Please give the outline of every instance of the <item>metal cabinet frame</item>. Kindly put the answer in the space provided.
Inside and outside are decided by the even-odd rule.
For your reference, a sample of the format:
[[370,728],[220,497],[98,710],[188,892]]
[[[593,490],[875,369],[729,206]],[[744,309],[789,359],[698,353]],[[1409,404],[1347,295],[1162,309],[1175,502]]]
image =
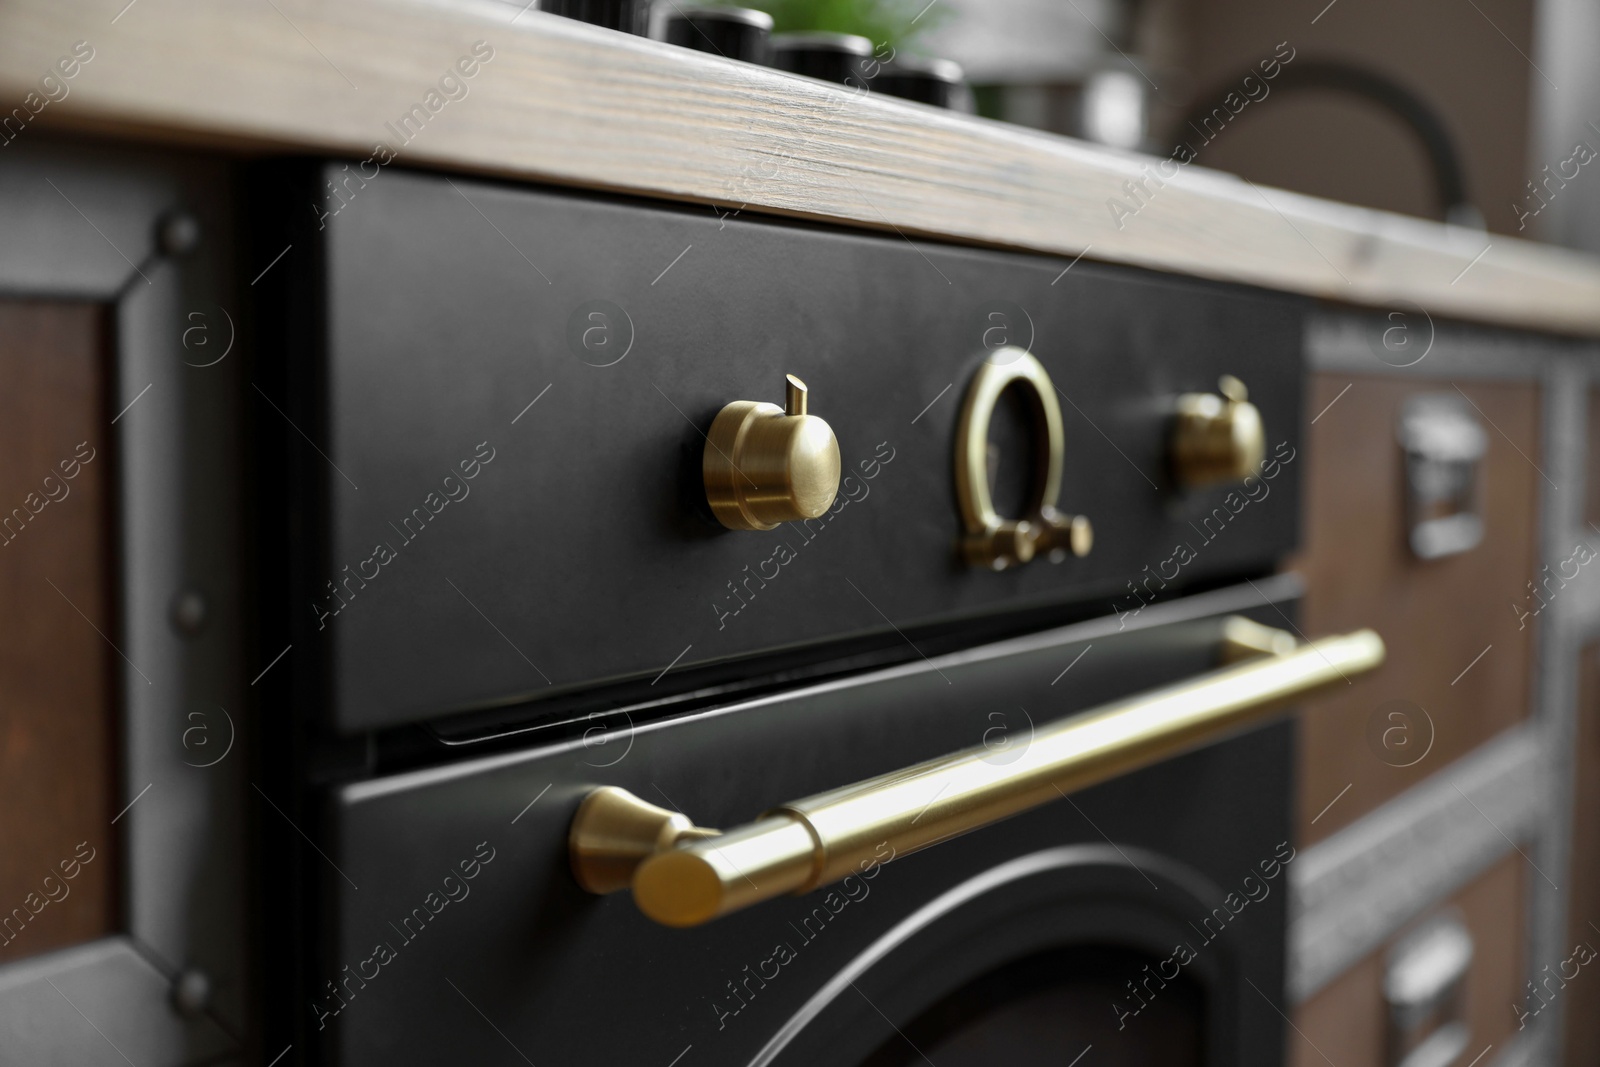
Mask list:
[[[246,393],[232,229],[232,184],[227,164],[165,152],[61,142],[29,130],[0,156],[0,298],[100,301],[111,318],[111,450],[113,454],[116,631],[103,635],[117,650],[121,772],[119,814],[105,832],[120,835],[122,933],[0,967],[0,1046],[8,1061],[47,1064],[139,1063],[141,1067],[230,1061],[246,1047],[253,996],[248,959],[247,828],[251,813],[243,631],[242,402]],[[207,1007],[181,1015],[171,998],[173,981],[189,969],[203,973],[212,989]],[[199,226],[195,231],[163,224],[181,215]]]

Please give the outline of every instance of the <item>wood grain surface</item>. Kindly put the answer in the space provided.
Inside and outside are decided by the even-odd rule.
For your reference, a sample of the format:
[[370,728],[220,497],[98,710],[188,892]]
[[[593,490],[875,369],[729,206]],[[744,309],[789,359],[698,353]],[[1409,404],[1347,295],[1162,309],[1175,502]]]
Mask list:
[[[1448,382],[1319,373],[1310,389],[1304,512],[1304,549],[1296,565],[1307,580],[1303,627],[1307,634],[1338,633],[1370,625],[1388,643],[1388,661],[1379,671],[1308,705],[1301,718],[1299,778],[1299,841],[1309,844],[1322,839],[1523,719],[1529,710],[1531,643],[1540,619],[1519,617],[1512,604],[1536,608],[1526,584],[1534,579],[1539,487],[1538,385],[1531,383],[1460,382],[1460,393]],[[1404,513],[1405,472],[1396,430],[1405,400],[1429,392],[1466,398],[1476,406],[1489,441],[1482,467],[1484,538],[1475,548],[1447,558],[1421,561],[1409,550]],[[1407,731],[1385,749],[1380,739],[1391,724]],[[1416,721],[1388,720],[1388,712],[1397,708]],[[1374,716],[1383,717],[1383,726],[1373,735]]]
[[[421,0],[228,0],[94,0],[68,5],[46,0],[0,2],[0,111],[23,104],[79,40],[95,52],[15,136],[67,129],[217,145],[251,151],[300,150],[351,156],[353,174],[383,141],[398,162],[826,220],[898,233],[1097,259],[1293,291],[1340,302],[1377,306],[1415,302],[1434,315],[1600,336],[1600,262],[1577,253],[1264,188],[1192,165],[1167,178],[1153,159],[845,89],[602,29],[493,0],[446,4]],[[469,79],[450,74],[479,40],[493,53]],[[396,134],[402,117],[426,103],[414,134]],[[1117,199],[1141,205],[1132,218],[1110,210]],[[454,99],[429,96],[448,75]]]
[[[0,301],[0,526],[0,726],[0,964],[102,936],[116,928],[118,917],[114,809],[117,782],[113,650],[108,641],[116,635],[111,580],[111,473],[105,379],[107,326],[102,308],[88,304]],[[95,456],[82,463],[80,445],[86,442]]]

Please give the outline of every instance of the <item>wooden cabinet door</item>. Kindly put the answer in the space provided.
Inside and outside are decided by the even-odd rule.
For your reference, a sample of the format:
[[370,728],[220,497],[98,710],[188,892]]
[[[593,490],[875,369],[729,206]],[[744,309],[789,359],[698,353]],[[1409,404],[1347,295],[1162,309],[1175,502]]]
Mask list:
[[[1307,707],[1302,718],[1299,760],[1298,832],[1304,845],[1327,837],[1528,716],[1535,602],[1527,583],[1541,579],[1535,565],[1540,485],[1538,389],[1534,382],[1460,382],[1322,373],[1314,376],[1310,392],[1303,552],[1294,565],[1307,578],[1303,630],[1309,634],[1344,632],[1366,625],[1379,630],[1389,648],[1384,668]],[[1408,545],[1405,511],[1406,473],[1396,430],[1406,402],[1424,393],[1463,397],[1488,438],[1479,473],[1483,537],[1475,548],[1437,560],[1418,559]]]

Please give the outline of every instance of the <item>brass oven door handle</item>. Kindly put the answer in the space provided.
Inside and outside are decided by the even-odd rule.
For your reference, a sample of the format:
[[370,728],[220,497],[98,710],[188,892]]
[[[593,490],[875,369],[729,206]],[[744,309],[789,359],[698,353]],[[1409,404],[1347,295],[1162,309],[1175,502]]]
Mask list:
[[572,869],[581,886],[597,894],[632,888],[636,904],[646,916],[664,925],[687,928],[780,895],[803,893],[840,880],[861,867],[908,854],[1218,739],[1314,693],[1376,669],[1386,657],[1383,640],[1370,629],[1299,644],[1292,635],[1234,617],[1226,622],[1223,660],[1232,664],[1182,682],[1100,706],[1036,731],[1031,744],[1008,763],[997,764],[992,750],[981,745],[775,808],[749,824],[722,833],[694,826],[686,816],[648,804],[619,787],[600,787],[586,797],[572,823],[568,844]]

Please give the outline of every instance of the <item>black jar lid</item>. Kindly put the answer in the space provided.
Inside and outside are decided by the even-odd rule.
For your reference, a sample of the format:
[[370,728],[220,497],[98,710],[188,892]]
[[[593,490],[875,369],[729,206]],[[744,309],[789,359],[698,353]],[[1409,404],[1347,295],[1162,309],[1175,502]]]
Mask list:
[[815,31],[776,34],[770,39],[773,54],[772,65],[782,70],[838,83],[866,87],[870,80],[866,72],[866,63],[873,57],[874,47],[870,39],[856,35]]
[[650,0],[540,0],[541,11],[641,36],[648,36],[649,26]]
[[964,73],[959,64],[947,59],[911,57],[898,57],[881,68],[872,82],[872,89],[877,92],[942,108],[955,107],[964,83]]
[[672,44],[747,62],[766,64],[770,61],[770,34],[773,24],[772,17],[763,11],[736,7],[697,7],[679,8],[675,6],[666,23],[665,39]]

